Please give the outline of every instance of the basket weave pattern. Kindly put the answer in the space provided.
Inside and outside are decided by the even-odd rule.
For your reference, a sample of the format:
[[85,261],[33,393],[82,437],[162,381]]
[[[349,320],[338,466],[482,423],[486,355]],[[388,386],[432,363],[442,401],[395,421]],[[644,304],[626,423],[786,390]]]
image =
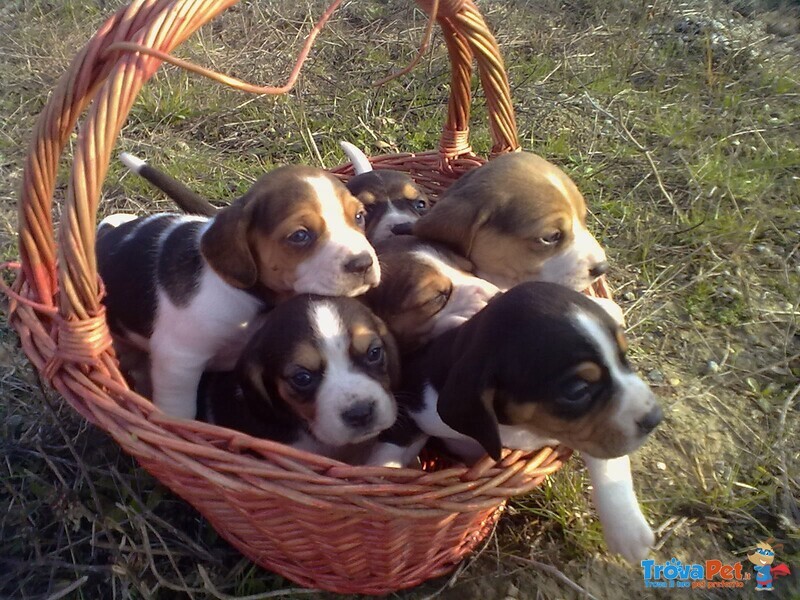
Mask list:
[[[106,431],[158,479],[197,508],[230,543],[254,561],[303,585],[340,592],[381,594],[414,585],[447,572],[490,531],[508,497],[527,492],[560,467],[571,451],[562,447],[530,453],[508,451],[498,464],[487,458],[470,469],[457,467],[421,470],[355,467],[204,423],[168,418],[147,400],[128,389],[111,348],[94,254],[96,215],[102,185],[116,138],[140,89],[162,63],[151,55],[106,50],[114,42],[132,42],[168,53],[237,0],[136,0],[110,17],[74,59],[38,120],[27,158],[19,206],[19,238],[21,269],[10,295],[10,319],[31,362],[81,415]],[[432,194],[438,194],[462,173],[483,163],[469,147],[470,84],[474,59],[488,103],[494,155],[519,149],[507,78],[497,44],[471,0],[442,0],[436,13],[451,60],[451,92],[440,147],[432,152],[374,157],[374,165],[407,172]],[[81,124],[56,243],[51,212],[58,164],[72,130],[88,106],[88,113]],[[348,164],[333,171],[345,179],[353,172]],[[607,297],[604,282],[594,292]],[[418,0],[423,9],[432,11],[431,3]]]

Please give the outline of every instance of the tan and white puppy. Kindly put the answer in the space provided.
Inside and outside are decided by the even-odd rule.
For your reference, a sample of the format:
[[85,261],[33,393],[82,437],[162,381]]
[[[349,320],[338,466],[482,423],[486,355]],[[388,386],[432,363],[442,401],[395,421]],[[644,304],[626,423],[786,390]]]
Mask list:
[[369,160],[363,152],[351,143],[342,141],[340,145],[353,165],[355,175],[346,184],[351,193],[364,203],[367,213],[366,233],[369,240],[374,244],[380,241],[393,237],[392,227],[412,223],[428,212],[431,205],[426,195],[408,174],[386,169],[374,170]]
[[198,418],[209,422],[341,460],[357,462],[363,459],[363,443],[375,437],[394,423],[398,411],[390,387],[398,382],[400,365],[395,343],[383,322],[356,299],[301,295],[282,303],[267,315],[244,349],[234,372],[204,374],[200,385]]
[[205,369],[231,369],[247,339],[246,328],[259,313],[286,298],[301,293],[341,296],[358,296],[380,281],[380,269],[375,252],[364,236],[364,209],[339,180],[320,169],[287,165],[262,176],[250,190],[212,218],[167,214],[137,218],[131,215],[115,215],[100,223],[96,248],[99,270],[107,291],[104,301],[112,334],[151,354],[151,374],[154,404],[170,415],[188,418],[195,417],[198,380]]
[[543,282],[523,283],[492,299],[485,308],[464,324],[441,335],[404,364],[403,382],[396,392],[402,416],[392,428],[382,434],[369,462],[376,465],[403,466],[411,463],[429,435],[442,439],[452,451],[470,464],[485,454],[498,461],[503,447],[528,451],[560,443],[581,451],[587,465],[593,488],[593,497],[609,548],[633,563],[645,557],[655,538],[639,507],[632,484],[628,455],[642,445],[662,419],[662,412],[647,384],[633,372],[625,356],[626,344],[622,329],[601,307],[582,294],[562,286]]
[[461,324],[478,312],[500,291],[496,286],[471,274],[472,265],[465,259],[443,245],[421,240],[413,236],[393,236],[374,245],[383,271],[380,284],[366,293],[365,299],[375,313],[386,322],[404,354],[414,350],[427,343],[440,334]]
[[558,283],[579,291],[585,289],[608,269],[605,252],[586,227],[586,204],[577,187],[561,169],[535,154],[520,152],[500,156],[462,176],[439,199],[430,212],[415,223],[412,230],[418,237],[447,244],[475,264],[475,274],[505,290],[524,281],[546,281]]

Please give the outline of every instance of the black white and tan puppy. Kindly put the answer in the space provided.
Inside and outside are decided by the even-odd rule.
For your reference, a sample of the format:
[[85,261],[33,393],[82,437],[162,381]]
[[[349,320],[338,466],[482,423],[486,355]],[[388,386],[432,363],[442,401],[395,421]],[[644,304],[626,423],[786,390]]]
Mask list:
[[245,347],[234,372],[205,373],[200,385],[198,418],[255,436],[269,439],[341,460],[363,461],[359,444],[373,438],[394,423],[398,411],[390,387],[398,381],[400,366],[396,346],[384,323],[356,299],[300,295],[286,301],[267,314]]
[[384,320],[397,341],[402,353],[413,351],[447,330],[458,326],[482,309],[491,298],[501,291],[496,286],[471,274],[472,265],[465,259],[443,245],[425,241],[412,236],[394,236],[374,244],[383,271],[380,284],[366,292],[365,299],[375,313]]
[[358,296],[379,282],[380,270],[375,252],[364,236],[364,206],[334,177],[322,170],[301,166],[285,166],[263,175],[243,196],[211,218],[170,214],[137,218],[131,215],[115,215],[100,223],[96,247],[99,271],[106,287],[105,303],[111,333],[150,353],[154,404],[170,415],[189,418],[195,417],[197,386],[204,369],[231,369],[246,340],[246,328],[256,315],[277,302],[299,293],[344,296]]
[[408,175],[397,171],[384,169],[374,170],[366,155],[354,145],[341,140],[340,145],[352,164],[355,174],[346,184],[351,193],[364,203],[367,213],[366,235],[373,244],[393,236],[392,227],[403,224],[412,223],[430,210],[430,203],[424,192]]
[[410,464],[428,435],[442,439],[450,449],[470,463],[486,453],[497,461],[503,447],[531,450],[560,442],[581,452],[588,468],[593,488],[593,496],[609,548],[633,562],[645,556],[655,537],[641,512],[633,489],[628,455],[642,445],[663,416],[649,387],[633,372],[625,356],[626,342],[621,328],[600,306],[576,291],[546,282],[523,283],[492,299],[484,309],[461,326],[444,333],[404,365],[404,380],[396,394],[403,415],[394,427],[383,434],[369,462],[376,465],[399,466]]
[[587,209],[584,198],[569,177],[560,169],[537,155],[520,152],[502,155],[467,173],[445,191],[427,215],[422,216],[413,226],[412,232],[420,238],[447,244],[475,264],[475,274],[504,289],[525,281],[546,281],[559,283],[580,291],[585,289],[607,270],[606,254],[586,226]]

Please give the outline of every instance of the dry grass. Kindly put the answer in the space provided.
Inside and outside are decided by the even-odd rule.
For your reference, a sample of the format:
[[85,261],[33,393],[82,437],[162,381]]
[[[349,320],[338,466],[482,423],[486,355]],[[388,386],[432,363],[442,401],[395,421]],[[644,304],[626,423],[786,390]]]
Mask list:
[[[743,548],[771,535],[786,544],[779,558],[800,571],[798,389],[800,346],[797,329],[800,278],[800,75],[797,37],[768,34],[764,24],[793,18],[790,10],[743,17],[726,5],[618,0],[544,0],[535,6],[520,1],[481,4],[506,53],[523,144],[563,166],[577,181],[593,210],[593,228],[608,248],[615,267],[610,277],[629,320],[635,362],[650,380],[666,409],[667,421],[635,459],[637,485],[645,510],[660,533],[659,560],[741,559]],[[103,433],[83,423],[61,401],[45,392],[6,328],[0,330],[0,443],[3,473],[0,501],[0,598],[153,598],[304,597],[309,594],[241,559],[196,513],[118,451]],[[216,200],[227,201],[270,165],[292,160],[331,166],[342,161],[335,144],[345,138],[378,152],[435,148],[447,92],[448,62],[438,44],[412,75],[375,90],[369,85],[412,57],[425,20],[405,3],[369,1],[346,4],[325,30],[295,92],[283,98],[249,98],[167,67],[141,94],[119,141],[119,149],[136,151]],[[576,584],[596,598],[645,598],[641,571],[604,554],[601,535],[586,498],[587,482],[576,460],[535,494],[515,500],[491,540],[453,576],[396,596],[403,598],[577,598]],[[15,256],[15,193],[32,122],[69,59],[118,1],[9,1],[0,8],[0,202],[0,247],[5,258]],[[257,83],[282,81],[303,33],[322,6],[252,1],[229,11],[183,46],[180,55]],[[103,210],[155,211],[171,206],[114,164],[107,182]],[[484,153],[489,145],[483,110],[478,100],[473,130],[475,148]],[[800,594],[796,579],[778,581],[775,598]]]

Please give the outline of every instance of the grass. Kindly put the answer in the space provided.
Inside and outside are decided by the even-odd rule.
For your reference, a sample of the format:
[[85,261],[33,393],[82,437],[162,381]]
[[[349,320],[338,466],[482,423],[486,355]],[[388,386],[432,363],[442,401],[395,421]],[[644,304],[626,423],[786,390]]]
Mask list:
[[[798,389],[800,354],[797,327],[800,281],[800,74],[797,37],[765,35],[760,13],[737,17],[732,5],[610,0],[510,1],[480,5],[505,51],[522,144],[564,167],[580,186],[592,210],[590,223],[614,261],[611,281],[628,319],[634,363],[651,381],[668,419],[634,460],[635,478],[645,512],[659,532],[658,561],[741,560],[744,549],[769,536],[785,544],[778,557],[800,571]],[[12,332],[0,329],[0,564],[0,598],[148,598],[307,597],[288,582],[255,567],[226,545],[205,521],[44,388],[17,348]],[[287,161],[332,166],[342,162],[337,141],[344,138],[377,153],[435,148],[446,108],[449,64],[438,42],[412,74],[376,90],[370,84],[411,59],[424,26],[424,16],[399,0],[346,3],[324,30],[294,92],[285,97],[253,99],[169,67],[161,70],[140,95],[116,147],[138,153],[216,201],[230,201],[264,170]],[[455,576],[395,595],[399,598],[581,598],[548,564],[598,598],[647,598],[640,571],[605,554],[601,533],[588,500],[586,477],[577,459],[531,495],[514,499],[492,538]],[[0,251],[4,260],[16,256],[15,198],[30,129],[50,90],[72,56],[120,0],[6,2],[0,9],[0,69],[5,89],[0,101]],[[197,34],[180,49],[180,55],[256,83],[281,82],[319,5],[243,2]],[[165,211],[171,205],[114,162],[107,178],[101,210]],[[473,148],[484,154],[490,147],[483,96],[477,89],[472,124]],[[775,597],[800,597],[796,579],[777,581]],[[769,13],[796,19],[796,6]],[[724,597],[721,592],[695,591],[693,597]]]

